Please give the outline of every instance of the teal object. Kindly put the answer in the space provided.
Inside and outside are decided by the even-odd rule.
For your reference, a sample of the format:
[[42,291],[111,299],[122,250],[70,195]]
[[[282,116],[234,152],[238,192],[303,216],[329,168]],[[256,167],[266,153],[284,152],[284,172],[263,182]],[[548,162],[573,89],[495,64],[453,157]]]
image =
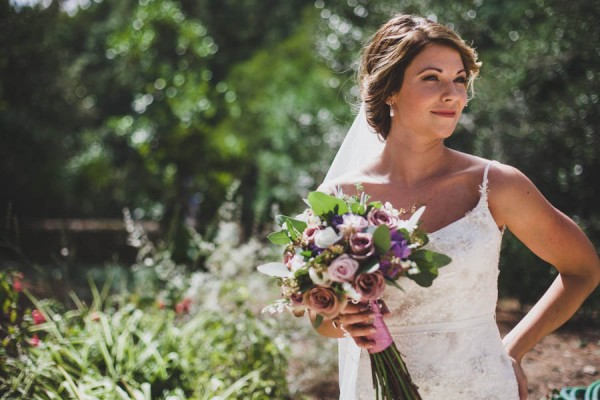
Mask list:
[[589,385],[590,386],[566,387],[562,388],[558,394],[553,396],[552,400],[600,400],[600,380],[598,380]]

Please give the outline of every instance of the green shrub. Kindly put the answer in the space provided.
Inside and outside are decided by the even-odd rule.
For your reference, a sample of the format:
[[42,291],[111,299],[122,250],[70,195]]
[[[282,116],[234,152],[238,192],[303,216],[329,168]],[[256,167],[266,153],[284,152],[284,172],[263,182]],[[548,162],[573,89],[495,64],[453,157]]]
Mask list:
[[242,309],[239,313],[200,312],[195,315],[178,316],[173,310],[142,310],[131,304],[114,301],[101,309],[95,309],[99,302],[89,308],[80,302],[77,308],[63,313],[57,313],[45,303],[32,299],[47,321],[31,328],[40,338],[39,346],[32,347],[20,358],[6,358],[0,380],[0,391],[5,393],[2,398],[53,399],[58,398],[141,399],[215,399],[231,397],[249,399],[287,399],[286,362],[282,348],[271,339],[268,326]]

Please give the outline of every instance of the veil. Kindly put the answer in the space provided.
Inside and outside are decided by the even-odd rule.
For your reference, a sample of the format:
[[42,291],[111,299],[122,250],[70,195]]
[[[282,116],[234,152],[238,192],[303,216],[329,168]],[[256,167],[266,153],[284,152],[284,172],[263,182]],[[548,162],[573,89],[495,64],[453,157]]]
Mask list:
[[[367,121],[364,102],[362,103],[359,112],[338,151],[323,182],[335,179],[347,172],[365,164],[381,153],[385,144],[373,130]],[[356,399],[356,386],[361,348],[357,346],[352,338],[345,337],[338,340],[340,400]]]
[[341,145],[325,177],[324,182],[334,179],[344,174],[365,164],[381,153],[385,144],[373,130],[371,126],[367,123],[364,101],[353,123]]

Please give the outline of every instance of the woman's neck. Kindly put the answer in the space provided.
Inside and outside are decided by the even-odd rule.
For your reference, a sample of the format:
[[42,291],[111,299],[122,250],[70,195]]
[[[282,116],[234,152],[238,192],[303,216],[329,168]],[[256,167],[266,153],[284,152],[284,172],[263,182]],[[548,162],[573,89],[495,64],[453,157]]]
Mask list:
[[443,171],[447,171],[450,163],[451,151],[444,144],[443,140],[425,141],[419,142],[414,140],[410,141],[390,135],[387,140],[381,156],[369,169],[368,174],[385,183],[393,183],[396,187],[413,188],[418,186]]

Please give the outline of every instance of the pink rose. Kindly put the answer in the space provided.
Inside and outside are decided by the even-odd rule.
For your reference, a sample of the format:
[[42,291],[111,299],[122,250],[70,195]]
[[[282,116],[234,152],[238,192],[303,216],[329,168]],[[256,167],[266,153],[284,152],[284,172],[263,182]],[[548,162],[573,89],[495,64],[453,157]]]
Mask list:
[[347,299],[344,297],[341,301],[330,287],[316,286],[305,293],[303,299],[306,306],[310,309],[326,318],[334,318],[340,313],[347,304]]
[[369,213],[367,217],[368,221],[373,225],[387,225],[390,229],[396,228],[398,222],[398,218],[390,214],[383,209],[379,209],[373,208]]
[[315,240],[315,236],[320,229],[318,226],[308,226],[304,231],[302,234],[303,241],[304,240],[310,244],[313,244]]
[[303,297],[302,293],[298,292],[294,293],[290,296],[291,305],[293,314],[297,317],[303,316],[306,308]]
[[359,274],[356,278],[354,282],[354,287],[357,292],[362,296],[362,301],[374,300],[378,299],[383,293],[385,288],[385,280],[383,275],[380,271],[376,271],[372,273],[367,273]]
[[371,256],[374,252],[374,246],[373,242],[372,235],[368,233],[356,233],[350,236],[349,241],[350,247],[352,252],[351,257],[357,260],[363,260]]
[[346,254],[343,254],[332,261],[332,262],[328,268],[328,276],[331,281],[340,282],[351,282],[354,278],[354,276],[359,267],[359,263],[355,260]]

